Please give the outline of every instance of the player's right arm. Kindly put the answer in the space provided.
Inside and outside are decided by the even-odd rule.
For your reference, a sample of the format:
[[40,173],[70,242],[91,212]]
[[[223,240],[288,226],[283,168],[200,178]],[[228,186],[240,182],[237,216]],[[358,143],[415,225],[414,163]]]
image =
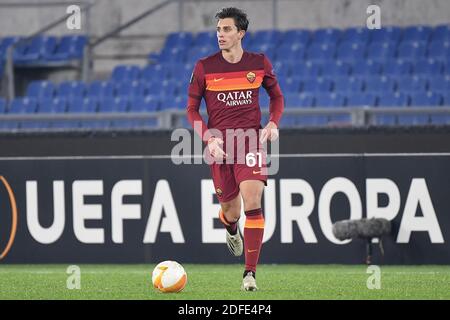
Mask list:
[[191,76],[188,93],[187,118],[196,132],[206,144],[207,142],[210,153],[213,157],[222,158],[225,154],[222,148],[223,140],[217,137],[212,136],[208,130],[207,126],[200,114],[199,110],[202,98],[206,89],[205,77],[203,63],[198,61]]

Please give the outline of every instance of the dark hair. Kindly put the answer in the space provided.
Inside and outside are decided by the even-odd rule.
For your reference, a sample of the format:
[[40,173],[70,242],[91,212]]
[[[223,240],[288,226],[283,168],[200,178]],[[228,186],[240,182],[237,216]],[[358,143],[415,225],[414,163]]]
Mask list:
[[220,11],[216,13],[215,18],[218,19],[233,18],[238,31],[242,30],[247,31],[249,23],[246,13],[239,9],[234,7],[230,7],[228,8],[224,8]]

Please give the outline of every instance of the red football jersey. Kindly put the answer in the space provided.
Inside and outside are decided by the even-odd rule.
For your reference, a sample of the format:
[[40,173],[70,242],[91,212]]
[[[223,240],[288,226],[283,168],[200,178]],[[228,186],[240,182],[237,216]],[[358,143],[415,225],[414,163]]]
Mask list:
[[[189,87],[189,95],[187,111],[189,120],[193,126],[194,121],[202,121],[201,135],[205,141],[210,137],[204,136],[205,130],[214,128],[223,131],[227,129],[260,129],[261,113],[259,103],[259,90],[261,86],[267,91],[270,97],[270,120],[278,125],[284,106],[282,94],[271,63],[264,54],[258,54],[245,51],[240,61],[236,63],[231,63],[225,60],[220,51],[213,55],[199,60],[194,68]],[[208,126],[204,123],[198,111],[203,97],[205,99],[208,116]]]

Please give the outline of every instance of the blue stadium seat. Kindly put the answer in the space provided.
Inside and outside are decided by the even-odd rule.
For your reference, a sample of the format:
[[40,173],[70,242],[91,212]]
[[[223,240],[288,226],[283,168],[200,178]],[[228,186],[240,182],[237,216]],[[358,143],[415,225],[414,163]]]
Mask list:
[[208,46],[210,47],[215,46],[217,47],[217,39],[216,32],[211,32],[207,31],[205,32],[200,32],[196,34],[193,44],[197,47],[201,47]]
[[342,95],[338,93],[326,93],[324,94],[320,94],[316,95],[315,99],[315,103],[316,107],[341,107],[345,106],[345,97]]
[[81,59],[84,53],[84,49],[88,42],[88,38],[83,35],[71,35],[69,36],[63,36],[57,45],[56,49],[52,52],[46,52],[44,55],[44,59],[52,61],[61,61],[77,59]]
[[166,39],[165,46],[165,47],[170,48],[180,47],[184,47],[186,48],[192,45],[194,41],[194,37],[192,33],[188,32],[173,32],[168,35]]
[[378,101],[378,106],[381,107],[405,107],[409,105],[409,97],[408,95],[401,92],[396,92],[394,93],[385,93],[379,96]]
[[115,96],[115,90],[114,86],[112,82],[104,81],[93,81],[88,87],[86,92],[86,96],[90,98],[92,97],[101,99],[105,97],[111,97]]
[[313,43],[308,47],[306,56],[308,60],[315,61],[331,60],[334,59],[336,50],[336,46],[333,44],[323,44]]
[[333,87],[335,92],[347,95],[353,93],[357,93],[362,92],[362,91],[364,87],[364,82],[361,78],[357,77],[339,77],[333,79],[334,86]]
[[427,42],[429,39],[432,33],[432,28],[427,26],[409,26],[411,27],[406,27],[403,31],[402,41],[414,41]]
[[395,90],[395,85],[396,85],[395,81],[391,78],[384,76],[378,77],[380,76],[373,76],[375,77],[370,77],[366,78],[365,83],[365,90],[366,92],[375,93],[385,93],[394,92]]
[[273,65],[275,73],[278,77],[279,78],[286,77],[290,77],[292,72],[292,69],[294,66],[297,67],[297,64],[291,61],[281,62],[282,61],[278,61],[273,64]]
[[350,114],[331,114],[328,119],[328,126],[351,126],[352,123],[351,116]]
[[170,72],[169,68],[166,67],[166,65],[160,64],[156,64],[154,65],[147,65],[147,66],[143,68],[142,72],[141,77],[143,80],[148,81],[159,80],[157,81],[168,79],[170,78]]
[[28,86],[26,92],[26,96],[37,98],[49,98],[53,97],[55,90],[54,84],[48,81],[32,81]]
[[401,125],[425,125],[429,124],[429,117],[428,115],[420,114],[401,114],[403,115],[398,115],[398,124]]
[[382,67],[381,63],[371,60],[358,60],[356,61],[355,61],[352,67],[352,75],[357,76],[367,76],[371,75],[373,76],[381,74],[382,68]]
[[401,36],[402,32],[402,31],[399,27],[390,26],[386,27],[383,27],[380,29],[369,30],[370,38],[371,42],[389,42],[394,43],[398,42]]
[[298,118],[297,123],[298,125],[307,127],[310,126],[326,126],[328,123],[328,117],[324,115],[303,115]]
[[275,52],[276,58],[277,61],[281,61],[283,62],[290,61],[294,61],[299,62],[303,60],[305,56],[306,52],[306,47],[298,45],[294,45],[290,44],[289,45],[281,46],[277,47]]
[[363,45],[367,43],[370,39],[369,38],[370,34],[369,29],[368,29],[364,27],[358,27],[354,28],[349,28],[345,30],[342,36],[341,41],[343,42],[354,43],[358,43]]
[[274,46],[276,46],[280,43],[282,38],[282,34],[280,31],[276,30],[258,30],[252,34],[251,41],[252,45],[256,44],[260,45],[261,44],[270,44]]
[[296,29],[294,30],[288,30],[283,33],[281,41],[282,44],[299,44],[304,46],[308,45],[311,39],[311,31],[303,29]]
[[327,77],[329,77],[334,76],[332,77],[341,76],[346,76],[350,74],[351,69],[349,64],[338,60],[336,61],[326,62],[322,64],[321,71],[321,75]]
[[313,32],[312,36],[313,42],[317,44],[336,45],[336,43],[340,40],[342,33],[342,31],[338,29],[332,28],[324,28],[322,29],[318,29]]
[[414,63],[413,68],[413,73],[417,75],[429,75],[427,76],[435,75],[437,76],[443,73],[444,67],[443,69],[443,65],[440,61],[432,59],[426,59],[422,60],[419,60]]
[[46,121],[30,120],[32,121],[22,121],[20,122],[20,126],[21,130],[37,130],[46,129],[50,127],[50,122]]
[[7,104],[5,99],[0,97],[0,114],[4,114],[5,113],[7,108]]
[[284,77],[279,79],[279,84],[281,88],[282,91],[288,93],[298,93],[300,90],[300,79],[298,78],[284,78]]
[[315,106],[314,105],[314,96],[310,94],[286,94],[285,97],[285,107],[288,108],[300,108],[304,107],[306,108]]
[[60,84],[57,90],[56,95],[60,97],[66,97],[67,99],[72,98],[81,98],[85,96],[86,89],[86,85],[84,82],[78,81],[65,81]]
[[298,118],[298,116],[294,115],[286,115],[281,118],[279,125],[282,128],[291,128],[297,126]]
[[127,112],[128,108],[128,98],[126,97],[117,97],[113,98],[105,98],[102,100],[100,100],[99,105],[98,112]]
[[425,58],[427,49],[426,43],[414,41],[415,42],[401,42],[398,47],[398,58],[403,59],[420,59]]
[[54,121],[51,121],[50,123],[50,127],[53,129],[60,130],[64,130],[77,129],[80,127],[80,123],[79,121],[69,120],[58,120]]
[[45,59],[49,55],[53,54],[55,51],[57,42],[56,37],[50,36],[37,36],[28,42],[19,46],[14,54],[14,61],[17,63],[25,63],[36,62],[41,59]]
[[427,86],[428,84],[426,79],[421,77],[416,76],[410,77],[412,76],[403,76],[405,77],[401,77],[397,78],[397,91],[407,93],[407,94],[414,93],[426,92],[427,90]]
[[441,95],[437,93],[429,92],[425,92],[427,93],[419,93],[411,94],[411,106],[429,106],[433,107],[442,105],[443,101],[443,99]]
[[379,125],[396,125],[397,123],[397,119],[396,115],[388,114],[377,114],[374,116],[375,122],[374,124]]
[[157,127],[158,123],[157,119],[133,119],[129,120],[115,120],[111,121],[111,127],[118,129],[128,129],[126,130],[134,129],[155,128]]
[[151,82],[147,83],[147,94],[150,95],[159,95],[167,97],[175,96],[173,95],[177,94],[178,88],[178,82],[174,80],[163,80],[165,81],[160,82],[162,81]]
[[19,128],[20,124],[18,121],[13,121],[9,120],[11,121],[1,121],[0,124],[0,131],[7,131],[16,130]]
[[161,96],[160,99],[160,105],[161,109],[185,109],[187,105],[187,97],[185,96]]
[[448,76],[435,76],[430,78],[428,82],[429,82],[429,91],[443,94],[447,92],[447,93],[450,92],[450,75],[446,75]]
[[178,47],[172,48],[164,47],[159,57],[158,62],[161,63],[183,63],[186,61],[187,51],[192,47]]
[[155,98],[155,96],[144,96],[146,97],[138,96],[140,97],[135,97],[130,101],[130,105],[129,112],[149,112],[158,111],[159,109],[159,99]]
[[66,112],[73,113],[94,113],[97,111],[98,107],[98,100],[95,98],[82,98],[79,97],[68,100],[68,111]]
[[428,59],[429,58],[440,59],[445,59],[445,58],[450,56],[450,40],[442,41],[437,40],[432,42],[428,45],[427,54]]
[[354,94],[350,94],[347,98],[347,106],[355,107],[358,106],[367,106],[372,107],[376,106],[377,97],[373,94],[369,93],[352,93]]
[[291,70],[291,76],[294,77],[306,78],[319,76],[321,71],[320,68],[320,64],[314,63],[310,61],[309,61],[305,63],[299,63],[292,65]]
[[315,93],[321,92],[322,93],[326,92],[330,92],[332,88],[332,81],[329,79],[319,77],[319,78],[304,79],[302,82],[302,92]]
[[0,46],[0,61],[4,60],[6,59],[7,51],[8,47],[15,43],[16,43],[22,38],[15,36],[12,36],[8,37],[3,37],[5,38],[1,39]]
[[191,47],[187,52],[185,61],[188,63],[194,63],[196,62],[200,59],[209,56],[214,53],[215,49],[215,48],[208,46],[204,46],[206,47]]
[[123,98],[142,96],[142,97],[147,95],[147,84],[143,82],[137,81],[133,81],[131,82],[117,83],[115,89],[117,98],[118,97],[125,97]]
[[67,106],[67,100],[64,98],[43,98],[38,101],[38,107],[37,112],[40,113],[62,113],[66,112]]
[[431,41],[435,41],[440,42],[450,41],[450,24],[445,24],[447,25],[441,25],[437,26],[433,29],[431,37]]
[[399,59],[400,60],[387,60],[383,65],[383,74],[389,76],[401,76],[410,74],[412,70],[412,65],[410,62]]
[[439,125],[450,125],[450,115],[446,114],[434,114],[430,115],[430,120],[432,124]]
[[366,48],[365,44],[360,43],[344,42],[339,45],[337,52],[337,59],[343,60],[344,61],[348,61],[361,60],[365,58],[366,52]]
[[112,73],[111,80],[117,82],[123,82],[130,81],[139,80],[140,76],[140,67],[135,65],[119,65],[114,68]]
[[394,59],[396,55],[397,45],[396,43],[384,42],[374,42],[369,45],[367,49],[367,58],[370,59],[378,61],[384,61],[387,59]]
[[25,97],[23,98],[16,98],[11,101],[8,111],[10,113],[35,113],[35,112],[37,108],[37,100],[34,98]]
[[80,124],[81,128],[93,130],[97,130],[101,129],[102,130],[109,129],[111,125],[111,121],[107,120],[84,120],[80,122]]

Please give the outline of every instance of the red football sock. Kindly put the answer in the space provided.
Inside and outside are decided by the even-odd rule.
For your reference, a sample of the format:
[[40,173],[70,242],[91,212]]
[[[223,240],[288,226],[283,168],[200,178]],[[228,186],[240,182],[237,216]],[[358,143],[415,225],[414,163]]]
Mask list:
[[227,230],[231,235],[235,235],[237,232],[237,221],[233,223],[228,221],[223,213],[222,209],[221,211],[220,209],[219,217],[221,221]]
[[245,270],[249,270],[255,273],[260,253],[263,238],[264,230],[264,217],[262,213],[262,208],[252,209],[254,210],[245,211],[246,219],[244,230],[244,238],[245,260]]

